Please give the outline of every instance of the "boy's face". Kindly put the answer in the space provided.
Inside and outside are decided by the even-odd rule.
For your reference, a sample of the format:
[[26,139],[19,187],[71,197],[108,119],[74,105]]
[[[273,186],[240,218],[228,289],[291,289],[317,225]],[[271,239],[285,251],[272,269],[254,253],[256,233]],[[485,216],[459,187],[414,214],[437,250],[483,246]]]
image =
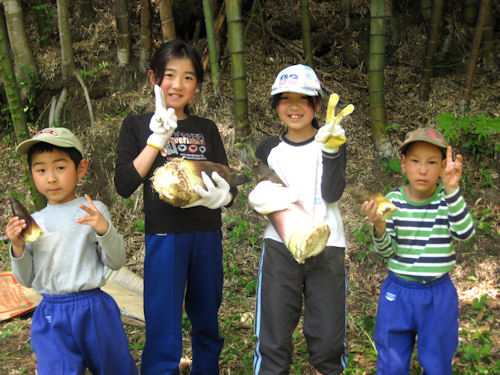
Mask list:
[[30,168],[37,188],[47,199],[48,203],[55,205],[64,203],[76,199],[75,190],[78,179],[84,176],[87,169],[88,163],[86,159],[82,160],[77,168],[67,153],[57,150],[52,150],[33,154]]
[[402,155],[401,165],[403,174],[405,173],[409,181],[406,193],[411,200],[418,201],[426,200],[434,194],[438,180],[445,165],[446,160],[443,159],[441,150],[437,147],[429,143],[420,141],[410,144],[407,150],[406,155]]

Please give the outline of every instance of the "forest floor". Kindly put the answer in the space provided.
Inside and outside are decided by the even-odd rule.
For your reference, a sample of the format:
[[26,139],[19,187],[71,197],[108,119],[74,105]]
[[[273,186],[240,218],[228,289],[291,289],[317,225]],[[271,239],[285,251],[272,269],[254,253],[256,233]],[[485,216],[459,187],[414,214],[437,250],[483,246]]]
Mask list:
[[[338,40],[328,53],[315,60],[315,67],[327,95],[335,92],[340,95],[339,109],[354,103],[355,112],[343,122],[347,138],[347,186],[340,203],[347,238],[346,261],[349,279],[347,337],[350,360],[346,374],[374,374],[376,356],[372,339],[379,289],[387,273],[385,262],[370,250],[369,225],[352,194],[363,187],[385,193],[403,183],[402,176],[380,166],[374,158],[374,141],[369,119],[368,80],[365,63],[352,67],[341,56],[342,45]],[[141,277],[144,254],[141,190],[126,200],[118,196],[113,187],[113,170],[118,134],[124,116],[153,109],[154,105],[145,73],[136,73],[136,88],[120,88],[121,72],[115,65],[111,37],[102,25],[111,22],[110,15],[102,11],[92,41],[74,43],[77,60],[86,71],[93,74],[87,82],[91,93],[102,93],[92,98],[97,121],[91,127],[83,96],[76,89],[65,111],[67,125],[82,139],[91,168],[78,188],[79,195],[85,193],[108,204],[115,225],[124,236],[127,249],[127,267]],[[464,154],[464,174],[461,187],[477,225],[476,237],[468,242],[456,244],[457,264],[450,276],[458,289],[460,308],[460,344],[454,366],[457,374],[473,373],[494,374],[500,360],[499,245],[500,228],[499,155],[476,157],[462,144],[457,144],[455,150]],[[470,100],[466,107],[461,101],[464,87],[464,64],[452,71],[434,76],[428,101],[419,100],[419,67],[425,44],[425,33],[415,25],[414,32],[405,33],[405,39],[393,53],[392,63],[385,70],[387,131],[393,146],[393,158],[398,159],[397,150],[406,132],[420,126],[436,126],[438,114],[498,117],[500,108],[500,81],[497,73],[477,71]],[[220,317],[221,333],[225,341],[220,363],[221,374],[251,374],[253,349],[255,341],[252,326],[241,323],[241,316],[254,311],[255,291],[263,228],[268,222],[248,207],[247,197],[252,184],[242,186],[234,206],[223,210],[225,282]],[[254,144],[283,130],[270,109],[269,91],[276,74],[285,66],[301,62],[294,51],[301,48],[301,40],[289,40],[286,44],[274,39],[269,55],[263,55],[262,40],[250,30],[245,52],[251,134],[249,142]],[[192,113],[215,120],[223,137],[232,167],[240,170],[249,164],[235,137],[229,58],[223,54],[221,65],[221,86],[219,95],[213,95],[209,74],[190,106]],[[36,361],[30,346],[29,332],[31,313],[0,322],[0,374],[34,374]],[[0,194],[4,206],[0,207],[1,236],[11,212],[7,199],[13,191],[26,197],[27,206],[31,210],[23,163],[15,154],[15,140],[11,127],[0,129],[3,145],[0,149],[0,175],[5,188]],[[45,80],[44,93],[37,99],[47,107],[51,95],[58,95],[57,77],[58,51],[56,46],[35,51]],[[307,359],[307,352],[300,324],[293,338],[295,349],[291,374],[313,374]],[[125,324],[132,352],[139,366],[144,339],[144,326]],[[0,244],[0,270],[10,270],[8,243]],[[31,133],[46,126],[46,114],[42,113],[32,121]],[[191,357],[188,321],[184,325],[184,356]],[[499,131],[488,140],[489,147],[499,147]],[[416,354],[412,361],[412,374],[420,374]],[[326,102],[318,115],[319,122],[324,121]],[[206,44],[199,42],[197,46],[203,53]],[[368,14],[358,15],[366,21]]]

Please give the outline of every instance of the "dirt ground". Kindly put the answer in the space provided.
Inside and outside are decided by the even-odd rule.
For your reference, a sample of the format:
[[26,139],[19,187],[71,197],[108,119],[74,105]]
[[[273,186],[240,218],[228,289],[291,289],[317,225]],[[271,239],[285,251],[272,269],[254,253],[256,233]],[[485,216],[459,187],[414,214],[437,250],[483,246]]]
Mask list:
[[[366,339],[358,321],[368,312],[375,313],[380,285],[386,274],[386,264],[368,249],[369,241],[363,240],[368,224],[352,194],[363,187],[383,193],[404,183],[401,176],[388,173],[377,164],[374,155],[374,142],[369,120],[368,81],[366,62],[366,45],[369,16],[366,0],[354,2],[352,34],[343,34],[337,4],[311,1],[311,11],[316,30],[315,46],[322,56],[315,58],[314,66],[327,94],[335,92],[340,95],[340,109],[352,102],[356,110],[344,123],[347,140],[347,187],[340,202],[348,243],[346,259],[349,281],[348,309],[350,314],[347,336],[350,351],[367,375],[374,372],[374,361],[364,347]],[[99,10],[92,37],[75,43],[76,62],[84,69],[96,75],[87,81],[97,120],[91,127],[82,93],[75,89],[65,111],[65,117],[74,131],[83,141],[90,166],[86,179],[81,182],[78,190],[104,202],[109,206],[115,225],[124,236],[127,248],[127,267],[141,276],[144,253],[143,235],[135,226],[143,219],[140,191],[125,201],[116,194],[113,184],[113,166],[118,134],[124,115],[152,110],[154,105],[145,74],[137,72],[132,75],[117,68],[114,62],[114,37],[104,25],[112,24],[112,14],[105,2],[96,2]],[[419,100],[420,63],[425,47],[425,28],[416,23],[408,25],[390,56],[385,73],[387,130],[393,146],[393,157],[398,158],[397,149],[407,131],[423,125],[437,126],[436,117],[443,112],[461,115],[498,117],[500,108],[500,81],[497,73],[477,70],[469,104],[465,108],[462,102],[465,66],[468,55],[464,52],[459,63],[447,70],[442,69],[434,76],[428,101]],[[478,230],[472,242],[456,244],[457,264],[451,275],[459,294],[462,332],[478,327],[490,331],[493,342],[488,354],[494,363],[500,359],[499,325],[500,309],[498,297],[499,277],[500,196],[498,188],[500,184],[498,151],[493,157],[477,159],[459,144],[455,148],[464,154],[464,176],[461,187],[469,206],[478,223],[482,222],[488,230]],[[258,26],[249,27],[245,52],[251,136],[247,142],[254,144],[282,130],[269,106],[270,87],[278,71],[288,65],[301,62],[296,51],[301,49],[301,39],[287,39],[277,33],[292,35],[297,26],[296,5],[277,9],[277,2],[264,2],[268,17],[271,50],[264,56],[263,38]],[[221,59],[221,90],[216,96],[212,93],[209,72],[201,90],[191,104],[192,113],[215,120],[223,136],[232,166],[237,169],[245,167],[246,160],[235,138],[229,58],[226,52]],[[37,360],[29,347],[29,329],[31,318],[30,313],[1,323],[0,374],[34,374]],[[243,200],[224,212],[226,246],[232,246],[231,262],[250,279],[255,278],[258,266],[260,242],[236,241],[236,246],[230,243],[234,236],[234,217],[248,224],[250,233],[266,221],[250,210]],[[29,199],[22,161],[14,155],[15,141],[10,127],[0,129],[4,145],[0,150],[0,175],[5,187],[0,197],[5,202],[0,209],[0,235],[4,235],[4,226],[11,214],[7,199],[10,192],[17,192]],[[50,97],[59,93],[57,66],[60,60],[56,45],[35,50],[44,84],[37,101],[38,109],[31,128],[32,133],[45,126],[47,115],[43,110],[50,104]],[[242,305],[236,307],[228,297],[220,309],[220,320],[226,322],[232,315],[254,310],[254,296],[249,296]],[[144,334],[144,328],[125,323],[133,354],[139,363]],[[221,374],[245,374],[241,356],[228,356],[221,359]],[[245,356],[251,356],[253,333],[251,329],[240,329],[234,332],[242,344]],[[0,269],[9,270],[8,242],[0,242]],[[242,287],[227,276],[224,285],[225,296],[239,292]],[[488,295],[482,316],[472,307],[474,298]],[[464,30],[457,28],[455,42],[467,51],[471,44],[465,40]],[[492,186],[481,186],[484,169],[489,169]],[[134,88],[120,86],[120,78],[133,76]],[[206,52],[206,40],[193,42],[201,53]],[[498,146],[500,139],[497,131],[491,144]],[[311,370],[305,362],[300,373],[306,374]],[[326,102],[318,116],[323,122]],[[186,356],[190,354],[189,341],[185,341]],[[401,16],[406,20],[411,16],[405,13]]]

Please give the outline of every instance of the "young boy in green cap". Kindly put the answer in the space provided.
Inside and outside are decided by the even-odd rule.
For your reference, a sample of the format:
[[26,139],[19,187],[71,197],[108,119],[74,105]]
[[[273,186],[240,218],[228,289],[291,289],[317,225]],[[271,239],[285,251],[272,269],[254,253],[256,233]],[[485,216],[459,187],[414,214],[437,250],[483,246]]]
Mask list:
[[122,237],[113,226],[106,206],[101,201],[92,201],[88,195],[78,198],[74,192],[79,178],[84,178],[89,162],[83,158],[83,146],[72,132],[64,128],[45,128],[30,139],[18,144],[17,153],[27,155],[28,166],[37,188],[47,199],[47,207],[33,214],[34,219],[43,231],[43,235],[32,243],[25,242],[21,234],[26,225],[26,221],[15,216],[7,222],[6,233],[11,242],[10,252],[13,275],[22,285],[32,288],[44,297],[32,317],[31,332],[31,345],[37,357],[37,370],[39,375],[70,374],[83,374],[87,367],[93,374],[108,375],[137,375],[137,368],[128,348],[128,341],[120,317],[119,309],[112,297],[99,289],[105,283],[104,266],[117,270],[125,264],[125,250]]
[[362,208],[374,226],[374,241],[377,252],[388,260],[389,274],[381,287],[374,338],[378,353],[377,364],[377,374],[408,374],[416,336],[418,338],[418,358],[426,374],[441,375],[452,374],[452,360],[458,344],[458,298],[456,290],[448,274],[455,265],[456,257],[451,238],[466,240],[475,235],[474,223],[459,189],[459,181],[462,174],[462,155],[458,154],[453,161],[452,149],[438,130],[427,128],[420,128],[408,133],[401,147],[401,167],[409,182],[386,196],[398,209],[386,222],[377,213],[377,204],[373,200],[364,202]]

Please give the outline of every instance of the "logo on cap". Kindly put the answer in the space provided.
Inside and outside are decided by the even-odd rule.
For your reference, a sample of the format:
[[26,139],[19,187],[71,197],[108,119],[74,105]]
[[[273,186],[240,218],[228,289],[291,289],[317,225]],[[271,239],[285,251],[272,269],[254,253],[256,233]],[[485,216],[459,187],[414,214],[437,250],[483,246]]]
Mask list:
[[439,139],[439,138],[435,130],[428,129],[427,131],[427,135],[437,139]]
[[40,131],[39,131],[34,138],[41,136],[45,134],[48,134],[54,136],[59,136],[57,132],[53,130],[45,129]]

